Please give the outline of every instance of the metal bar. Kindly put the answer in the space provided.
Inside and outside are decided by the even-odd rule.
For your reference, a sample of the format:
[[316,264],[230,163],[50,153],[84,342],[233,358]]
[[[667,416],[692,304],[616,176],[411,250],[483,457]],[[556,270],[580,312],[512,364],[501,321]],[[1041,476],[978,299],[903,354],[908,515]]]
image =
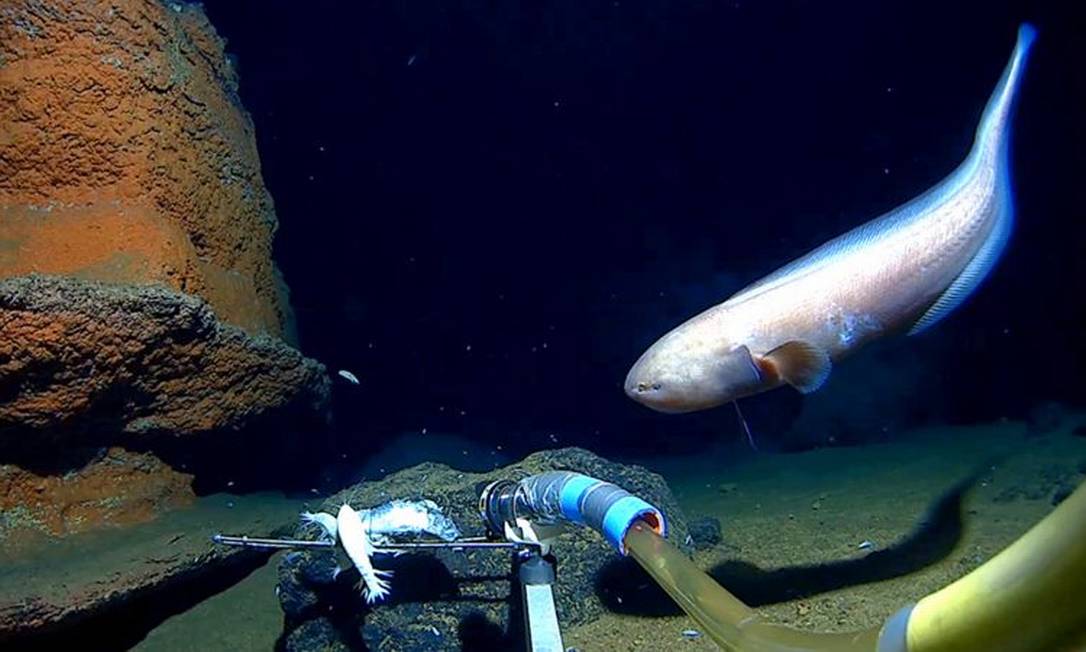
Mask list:
[[565,650],[557,617],[552,585],[547,584],[539,585],[524,585],[523,591],[529,643],[529,651],[534,652],[561,652]]
[[533,554],[521,561],[516,571],[521,587],[528,647],[529,652],[563,652],[564,648],[554,600],[553,585],[555,581],[555,567],[553,563],[538,554]]
[[[509,549],[536,548],[535,544],[504,541],[492,541],[481,537],[450,542],[396,542],[374,546],[380,551],[397,550],[422,550],[445,549],[455,550],[462,549]],[[263,538],[257,537],[216,534],[211,538],[215,543],[234,546],[269,549],[298,549],[333,548],[337,543],[330,541],[318,541]]]
[[479,541],[468,541],[463,540],[452,542],[401,542],[385,544],[378,544],[374,547],[380,550],[415,550],[438,549],[514,549],[524,547],[522,544],[511,542]]
[[335,542],[327,541],[314,541],[287,539],[278,539],[242,536],[235,536],[216,534],[211,538],[215,543],[226,545],[256,548],[279,549],[331,548],[335,546]]

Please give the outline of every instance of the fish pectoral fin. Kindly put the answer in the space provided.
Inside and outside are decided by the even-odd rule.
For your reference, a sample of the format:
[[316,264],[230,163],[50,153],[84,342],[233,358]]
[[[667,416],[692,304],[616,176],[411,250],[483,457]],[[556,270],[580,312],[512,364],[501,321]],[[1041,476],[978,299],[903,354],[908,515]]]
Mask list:
[[822,386],[829,376],[832,368],[832,363],[828,354],[823,350],[807,342],[794,340],[783,344],[765,354],[762,359],[770,364],[772,369],[782,380],[803,393],[810,393]]

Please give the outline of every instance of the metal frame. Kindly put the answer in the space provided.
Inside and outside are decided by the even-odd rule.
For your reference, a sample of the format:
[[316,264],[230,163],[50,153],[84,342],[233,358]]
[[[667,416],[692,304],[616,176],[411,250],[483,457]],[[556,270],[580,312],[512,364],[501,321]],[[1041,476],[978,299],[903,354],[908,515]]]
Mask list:
[[[525,617],[525,630],[528,652],[563,652],[564,649],[554,601],[555,563],[545,555],[546,544],[536,541],[497,541],[483,537],[473,537],[450,542],[439,541],[395,542],[379,545],[378,550],[403,552],[425,550],[442,550],[461,551],[487,549],[506,549],[514,551],[515,574],[521,586],[520,591]],[[336,542],[326,540],[316,541],[282,538],[269,538],[215,534],[211,538],[215,544],[260,549],[335,549]]]

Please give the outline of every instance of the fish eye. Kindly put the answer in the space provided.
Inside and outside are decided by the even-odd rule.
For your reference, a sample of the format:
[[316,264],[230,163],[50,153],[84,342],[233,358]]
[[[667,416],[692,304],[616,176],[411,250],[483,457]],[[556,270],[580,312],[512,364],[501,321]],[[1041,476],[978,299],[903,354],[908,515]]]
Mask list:
[[658,381],[657,383],[653,383],[651,387],[652,387],[653,390],[659,390],[661,389],[661,385]]

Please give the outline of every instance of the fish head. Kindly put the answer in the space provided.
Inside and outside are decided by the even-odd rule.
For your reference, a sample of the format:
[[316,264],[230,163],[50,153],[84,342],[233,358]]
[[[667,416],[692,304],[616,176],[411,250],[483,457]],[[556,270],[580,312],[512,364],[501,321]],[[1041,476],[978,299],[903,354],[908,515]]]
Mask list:
[[693,340],[680,333],[672,333],[662,338],[646,351],[631,368],[624,383],[625,392],[632,399],[654,410],[667,413],[686,413],[712,408],[760,391],[764,384],[764,379],[748,348],[743,345],[733,345],[718,340],[712,342]]

